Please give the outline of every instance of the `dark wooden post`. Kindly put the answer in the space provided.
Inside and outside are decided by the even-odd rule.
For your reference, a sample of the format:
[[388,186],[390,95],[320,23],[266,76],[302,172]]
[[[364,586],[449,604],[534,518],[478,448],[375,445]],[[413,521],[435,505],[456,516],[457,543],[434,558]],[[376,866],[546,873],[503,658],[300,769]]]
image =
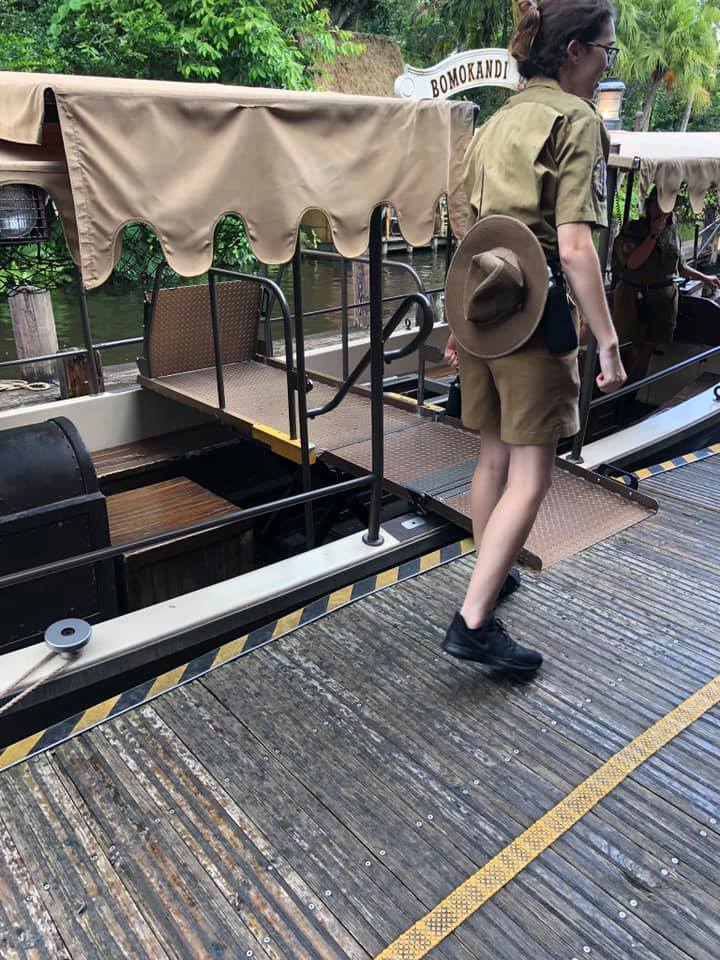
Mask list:
[[[58,343],[52,304],[49,291],[45,288],[23,285],[10,291],[8,299],[13,331],[18,359],[35,356],[42,356],[58,352]],[[56,361],[47,361],[23,365],[24,376],[31,381],[47,379],[57,379],[56,368]]]

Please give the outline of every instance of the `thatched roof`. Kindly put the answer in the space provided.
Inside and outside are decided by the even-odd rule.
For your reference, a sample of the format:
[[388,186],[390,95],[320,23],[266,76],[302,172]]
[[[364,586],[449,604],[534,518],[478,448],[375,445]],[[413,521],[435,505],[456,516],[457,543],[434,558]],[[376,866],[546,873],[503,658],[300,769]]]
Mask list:
[[353,40],[365,46],[365,52],[357,56],[347,57],[339,57],[331,64],[324,64],[320,67],[316,83],[317,89],[341,93],[371,96],[395,97],[394,84],[396,77],[404,72],[404,59],[397,42],[390,38],[382,36],[358,33],[352,33]]

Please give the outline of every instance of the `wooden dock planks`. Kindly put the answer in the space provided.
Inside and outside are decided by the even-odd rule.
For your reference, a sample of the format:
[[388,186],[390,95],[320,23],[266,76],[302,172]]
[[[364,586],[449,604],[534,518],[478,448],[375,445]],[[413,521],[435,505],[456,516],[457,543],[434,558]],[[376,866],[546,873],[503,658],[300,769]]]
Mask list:
[[[468,580],[471,556],[358,602],[0,775],[0,955],[4,957],[154,957],[373,958],[622,747],[720,672],[720,514],[720,456],[653,479],[643,486],[662,503],[658,515],[553,566],[540,576],[526,573],[524,588],[502,611],[512,633],[543,650],[547,663],[537,679],[522,684],[441,655],[438,643]],[[720,711],[714,708],[648,760],[428,955],[453,960],[554,960],[567,957],[711,960],[720,936],[720,751]]]

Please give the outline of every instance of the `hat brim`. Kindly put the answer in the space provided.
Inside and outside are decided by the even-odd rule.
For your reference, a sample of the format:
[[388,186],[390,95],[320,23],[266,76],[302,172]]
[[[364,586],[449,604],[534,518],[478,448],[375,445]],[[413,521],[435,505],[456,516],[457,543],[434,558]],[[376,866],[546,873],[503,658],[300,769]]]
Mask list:
[[[503,215],[490,215],[478,221],[467,233],[456,250],[447,274],[445,290],[445,316],[452,332],[465,351],[480,358],[490,359],[510,354],[528,341],[537,328],[545,306],[548,292],[548,277],[547,262],[541,245],[530,229],[518,219]],[[466,276],[474,256],[498,247],[511,249],[519,259],[525,281],[526,293],[525,302],[520,309],[495,324],[477,324],[467,318],[464,309],[464,289]]]

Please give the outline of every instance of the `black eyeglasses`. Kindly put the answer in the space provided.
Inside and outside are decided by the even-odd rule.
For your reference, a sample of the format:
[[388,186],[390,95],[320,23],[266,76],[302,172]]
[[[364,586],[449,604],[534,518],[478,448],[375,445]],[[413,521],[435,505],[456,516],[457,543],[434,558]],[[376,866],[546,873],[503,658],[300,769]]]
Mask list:
[[619,47],[595,42],[585,41],[586,45],[601,48],[605,50],[607,58],[607,69],[609,70],[613,68],[616,59],[619,52]]

